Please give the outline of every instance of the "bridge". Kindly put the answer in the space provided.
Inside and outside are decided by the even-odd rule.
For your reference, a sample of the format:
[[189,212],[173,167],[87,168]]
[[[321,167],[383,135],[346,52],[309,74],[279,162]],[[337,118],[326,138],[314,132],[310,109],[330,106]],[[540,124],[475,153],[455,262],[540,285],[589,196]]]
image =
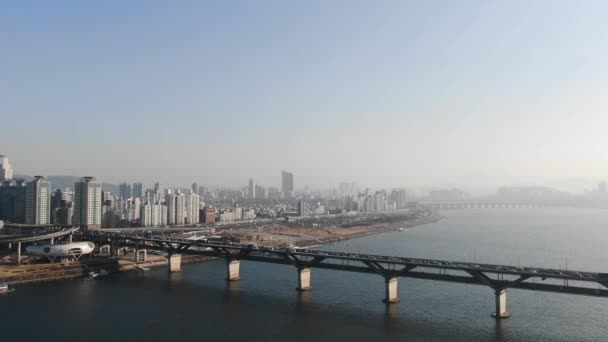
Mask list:
[[491,315],[496,318],[505,318],[511,316],[507,309],[507,292],[508,288],[602,297],[608,297],[608,273],[553,269],[545,268],[487,264],[366,254],[329,251],[270,247],[232,243],[216,243],[170,238],[147,237],[119,234],[89,232],[79,237],[100,244],[100,249],[108,249],[115,252],[122,248],[135,248],[135,260],[139,262],[140,252],[148,250],[159,250],[167,252],[169,273],[181,271],[181,254],[190,254],[210,256],[224,259],[226,263],[226,281],[235,281],[240,279],[240,260],[288,265],[294,266],[297,272],[297,291],[311,290],[311,269],[314,268],[374,274],[380,275],[384,279],[385,289],[384,303],[390,304],[399,302],[398,291],[398,278],[412,278],[487,286],[493,290],[495,302],[495,312]]
[[561,204],[556,204],[525,202],[516,202],[494,201],[434,201],[436,202],[428,201],[423,201],[419,204],[424,208],[431,210],[469,209],[478,209],[521,208],[535,208],[553,206],[558,206]]
[[30,243],[48,240],[50,244],[53,244],[56,238],[65,238],[72,243],[73,235],[81,229],[78,227],[67,228],[63,227],[45,226],[44,232],[35,232],[28,234],[0,234],[0,245],[6,244],[10,252],[13,244],[17,244],[17,264],[21,264],[22,243]]

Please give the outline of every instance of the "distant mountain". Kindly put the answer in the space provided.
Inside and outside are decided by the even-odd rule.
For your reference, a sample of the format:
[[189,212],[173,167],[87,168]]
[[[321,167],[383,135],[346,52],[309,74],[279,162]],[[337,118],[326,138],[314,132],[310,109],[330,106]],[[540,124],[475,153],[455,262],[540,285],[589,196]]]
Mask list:
[[[73,191],[75,187],[74,184],[79,181],[83,177],[71,176],[66,176],[58,175],[56,176],[47,176],[50,182],[53,189],[63,189],[68,188]],[[119,191],[119,186],[115,184],[107,183],[102,183],[103,191],[109,191],[117,195]],[[21,178],[28,180],[34,179],[33,176],[21,175],[14,175],[14,179]]]

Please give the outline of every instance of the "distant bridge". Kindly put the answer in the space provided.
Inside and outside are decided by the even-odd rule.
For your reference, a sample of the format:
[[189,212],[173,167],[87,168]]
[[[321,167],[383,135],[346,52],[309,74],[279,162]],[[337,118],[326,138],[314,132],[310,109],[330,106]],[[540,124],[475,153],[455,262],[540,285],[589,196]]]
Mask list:
[[143,250],[160,250],[168,252],[168,266],[170,272],[181,271],[181,254],[190,254],[211,256],[225,259],[227,268],[226,280],[233,281],[240,279],[240,260],[291,265],[296,267],[298,278],[298,291],[311,290],[311,268],[377,274],[383,277],[385,282],[385,303],[399,303],[398,290],[398,278],[402,277],[481,285],[487,286],[494,290],[496,310],[492,317],[503,318],[511,316],[506,307],[506,294],[508,288],[602,297],[608,297],[608,273],[603,273],[530,267],[519,267],[513,266],[414,258],[315,250],[299,250],[240,244],[212,243],[180,239],[150,238],[128,235],[90,232],[80,238],[96,242],[104,249],[111,250],[115,254],[122,248],[128,247],[136,249],[136,262]]
[[558,206],[558,204],[541,203],[513,202],[487,201],[442,201],[432,202],[424,201],[419,204],[425,208],[432,210],[466,209],[479,209],[502,208],[533,208],[554,206]]

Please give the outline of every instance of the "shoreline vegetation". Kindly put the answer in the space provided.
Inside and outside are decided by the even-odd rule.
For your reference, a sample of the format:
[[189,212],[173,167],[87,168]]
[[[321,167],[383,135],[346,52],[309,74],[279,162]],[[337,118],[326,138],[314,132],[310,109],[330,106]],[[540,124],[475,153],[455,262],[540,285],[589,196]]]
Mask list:
[[[299,248],[321,247],[327,244],[378,234],[408,229],[439,221],[442,217],[438,213],[428,211],[413,219],[405,220],[393,219],[389,216],[380,222],[364,222],[345,227],[334,226],[321,228],[311,227],[284,227],[280,229],[270,229],[265,231],[262,238],[258,237],[253,239],[250,234],[226,234],[234,239],[238,237],[242,243],[252,242],[263,245],[264,243],[275,246],[284,245],[289,245]],[[67,263],[54,263],[15,265],[9,262],[0,263],[0,282],[5,282],[13,286],[31,283],[73,279],[89,277],[91,273],[105,272],[114,273],[128,271],[143,271],[149,268],[167,266],[166,256],[148,253],[147,261],[135,262],[134,254],[116,257],[98,256],[83,257],[79,262]],[[204,262],[218,259],[214,257],[183,254],[181,262],[186,263]]]

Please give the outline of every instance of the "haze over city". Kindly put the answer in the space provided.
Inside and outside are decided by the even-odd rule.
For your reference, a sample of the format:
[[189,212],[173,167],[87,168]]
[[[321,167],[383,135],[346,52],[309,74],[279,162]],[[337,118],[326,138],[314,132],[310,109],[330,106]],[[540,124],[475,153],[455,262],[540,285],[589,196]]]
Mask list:
[[566,190],[582,191],[608,176],[608,161],[603,157],[607,145],[606,87],[608,83],[606,2],[495,2],[477,1],[420,3],[399,1],[388,2],[318,1],[302,3],[277,1],[213,3],[184,0],[174,7],[159,1],[86,3],[18,1],[4,4],[0,16],[0,38],[4,43],[0,57],[2,120],[0,152],[9,156],[17,172],[28,175],[93,175],[107,182],[143,180],[178,186],[196,181],[207,184],[244,185],[251,176],[263,184],[278,185],[281,169],[295,172],[297,186],[330,187],[345,181],[373,187],[460,186],[483,190],[503,185],[554,185]]

